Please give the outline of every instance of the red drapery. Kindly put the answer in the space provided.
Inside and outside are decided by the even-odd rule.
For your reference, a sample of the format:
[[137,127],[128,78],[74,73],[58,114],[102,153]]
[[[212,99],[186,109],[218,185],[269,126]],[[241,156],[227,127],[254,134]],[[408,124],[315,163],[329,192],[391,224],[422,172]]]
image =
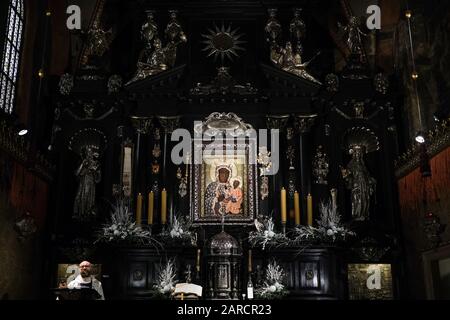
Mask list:
[[430,206],[436,207],[438,203],[441,210],[450,210],[450,148],[448,148],[430,160],[432,176],[427,178],[423,178],[418,168],[398,181],[399,199],[401,209],[403,217],[413,214],[422,215],[426,214]]
[[39,227],[43,227],[47,213],[48,191],[48,184],[21,165],[16,163],[14,166],[10,194],[10,203],[17,212],[18,216],[28,212],[36,219],[36,222]]

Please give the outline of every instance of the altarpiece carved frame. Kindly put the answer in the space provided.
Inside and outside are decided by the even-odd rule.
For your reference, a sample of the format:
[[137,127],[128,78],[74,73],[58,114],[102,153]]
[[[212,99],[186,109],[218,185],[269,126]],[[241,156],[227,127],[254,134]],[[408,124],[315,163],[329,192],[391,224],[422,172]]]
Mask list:
[[[244,188],[243,193],[243,214],[236,215],[225,215],[225,225],[248,225],[252,224],[257,216],[258,210],[258,173],[256,161],[257,155],[257,137],[250,134],[246,134],[230,141],[225,139],[219,145],[223,148],[224,152],[223,156],[227,159],[234,156],[235,158],[245,159],[243,181]],[[193,139],[193,150],[201,150],[202,156],[207,146],[212,143],[216,143],[215,140],[209,141],[202,140],[203,133],[207,131],[214,133],[223,134],[233,132],[237,135],[253,130],[252,126],[244,122],[235,113],[212,113],[206,120],[193,129],[197,134],[202,132]],[[196,225],[220,225],[222,222],[222,216],[205,216],[204,213],[206,187],[205,166],[207,165],[202,157],[202,164],[192,162],[190,169],[190,196],[191,202],[190,209],[192,222]],[[235,150],[233,155],[225,153],[225,150]]]

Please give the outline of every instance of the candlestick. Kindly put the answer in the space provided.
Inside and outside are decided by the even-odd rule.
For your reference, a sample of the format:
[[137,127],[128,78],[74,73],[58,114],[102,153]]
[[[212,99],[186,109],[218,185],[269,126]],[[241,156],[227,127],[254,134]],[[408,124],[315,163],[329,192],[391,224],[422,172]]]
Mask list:
[[165,225],[167,222],[167,193],[166,189],[163,189],[161,193],[161,223]]
[[248,270],[249,274],[252,273],[252,250],[249,250],[248,257]]
[[296,225],[300,225],[301,222],[300,217],[300,206],[299,193],[296,191],[294,194],[294,203],[295,219],[295,223]]
[[148,203],[148,217],[147,221],[148,225],[153,225],[154,213],[154,193],[152,190],[149,194]]
[[313,206],[312,195],[310,194],[308,194],[307,199],[307,220],[308,226],[312,226],[313,224]]
[[141,193],[139,193],[137,199],[136,219],[136,223],[139,225],[141,224],[142,216],[142,202],[143,198]]
[[332,206],[333,212],[336,212],[337,208],[337,189],[334,188],[330,190],[332,201]]
[[287,214],[286,197],[286,189],[284,188],[282,188],[281,193],[281,220],[282,224],[286,224],[287,220]]

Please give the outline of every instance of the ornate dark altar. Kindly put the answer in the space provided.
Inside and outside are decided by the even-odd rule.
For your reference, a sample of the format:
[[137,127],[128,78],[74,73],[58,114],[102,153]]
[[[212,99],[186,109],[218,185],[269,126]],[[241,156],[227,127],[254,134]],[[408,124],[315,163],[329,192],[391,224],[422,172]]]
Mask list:
[[[259,2],[220,2],[184,3],[178,11],[151,1],[126,1],[127,18],[118,23],[116,2],[99,5],[94,30],[115,29],[111,38],[102,39],[100,33],[87,39],[86,48],[92,48],[98,40],[109,48],[103,52],[85,50],[76,68],[61,78],[54,100],[55,116],[52,145],[60,173],[54,192],[56,215],[52,254],[55,263],[75,262],[82,257],[101,264],[106,298],[148,299],[167,295],[173,283],[164,281],[163,277],[200,284],[206,299],[243,299],[250,279],[260,297],[324,299],[354,298],[353,288],[357,280],[366,281],[364,274],[356,280],[348,273],[352,264],[389,265],[392,269],[391,278],[396,277],[398,264],[397,223],[393,197],[392,164],[395,129],[393,122],[394,101],[389,89],[389,81],[381,74],[374,75],[362,50],[352,49],[345,69],[335,73],[332,40],[313,15],[321,5],[311,1],[284,2],[280,8],[262,6]],[[217,133],[227,135],[231,140],[211,139]],[[187,152],[181,152],[179,140],[187,141]],[[349,39],[349,44],[361,46],[360,39]],[[390,290],[395,297],[399,289],[391,284]],[[357,28],[350,22],[347,28]]]

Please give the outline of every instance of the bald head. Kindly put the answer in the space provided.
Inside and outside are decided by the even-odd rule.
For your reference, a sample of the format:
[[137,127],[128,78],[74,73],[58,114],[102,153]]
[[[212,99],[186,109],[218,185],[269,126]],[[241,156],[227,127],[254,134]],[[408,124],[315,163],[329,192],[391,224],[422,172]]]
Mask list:
[[81,276],[84,278],[86,278],[90,276],[91,274],[91,269],[92,265],[91,263],[87,261],[84,261],[80,263],[79,267]]

